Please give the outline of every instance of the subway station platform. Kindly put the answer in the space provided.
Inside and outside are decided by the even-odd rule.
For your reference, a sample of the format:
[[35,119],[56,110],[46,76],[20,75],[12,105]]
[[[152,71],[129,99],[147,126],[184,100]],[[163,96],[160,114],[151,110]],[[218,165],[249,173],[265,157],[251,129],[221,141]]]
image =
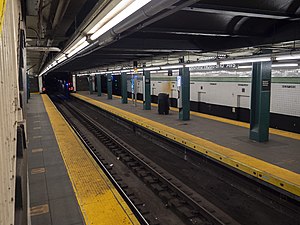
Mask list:
[[31,216],[32,225],[70,225],[93,224],[122,224],[126,225],[139,223],[126,203],[100,168],[94,161],[80,141],[61,115],[57,110],[47,95],[32,94],[28,107],[28,120],[27,125],[29,145],[28,152],[28,159],[29,181]]
[[249,124],[194,112],[191,112],[191,120],[187,121],[182,121],[178,119],[178,110],[172,108],[169,115],[158,115],[157,104],[152,104],[152,110],[143,110],[141,102],[138,102],[135,107],[131,101],[126,104],[122,104],[120,97],[114,96],[112,100],[107,99],[107,95],[97,96],[97,93],[91,94],[88,92],[78,92],[71,95],[75,97],[101,108],[129,121],[137,124],[143,127],[172,140],[210,157],[219,162],[225,165],[243,172],[276,188],[282,190],[298,200],[300,199],[300,166],[298,162],[300,161],[300,134],[293,133],[274,129],[270,129],[270,141],[265,143],[259,143],[249,140]]

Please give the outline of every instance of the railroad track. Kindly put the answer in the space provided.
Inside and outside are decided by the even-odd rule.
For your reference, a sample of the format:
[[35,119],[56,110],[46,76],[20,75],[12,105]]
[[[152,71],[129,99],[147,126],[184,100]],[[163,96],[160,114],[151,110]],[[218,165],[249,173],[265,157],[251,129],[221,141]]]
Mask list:
[[143,215],[143,210],[142,203],[135,199],[133,193],[126,193],[127,185],[119,178],[118,174],[110,173],[111,168],[105,160],[84,134],[79,129],[70,118],[69,113],[79,121],[100,141],[137,176],[162,200],[165,205],[179,216],[185,224],[201,224],[206,225],[215,224],[219,225],[232,224],[239,224],[229,216],[215,206],[206,201],[203,197],[196,195],[181,182],[159,168],[145,157],[139,154],[137,150],[125,143],[104,127],[88,115],[66,101],[61,104],[68,110],[67,114],[58,103],[56,105],[63,115],[90,150],[93,155],[111,177],[114,181],[116,186],[129,203],[142,224],[160,224],[146,213]]

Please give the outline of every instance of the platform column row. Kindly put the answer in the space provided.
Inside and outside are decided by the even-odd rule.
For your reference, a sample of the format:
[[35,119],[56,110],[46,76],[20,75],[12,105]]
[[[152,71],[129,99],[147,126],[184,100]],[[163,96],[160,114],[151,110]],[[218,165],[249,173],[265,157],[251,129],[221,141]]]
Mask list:
[[121,73],[121,90],[122,96],[121,100],[122,104],[126,104],[128,103],[127,88],[127,73],[123,73],[125,72]]
[[270,61],[268,62],[257,62],[253,63],[252,74],[252,82],[251,99],[250,122],[250,139],[260,142],[264,142],[269,140],[269,131],[270,109],[270,105],[271,83],[271,70],[272,62]]
[[190,119],[190,73],[189,68],[185,67],[180,69],[179,70],[179,78],[180,78],[178,83],[179,87],[179,97],[178,101],[179,115],[179,119],[185,121]]
[[101,74],[97,74],[96,76],[97,80],[97,95],[100,96],[102,95],[101,80]]
[[105,76],[107,76],[107,99],[112,99],[112,75],[113,74],[109,73]]
[[144,71],[143,74],[143,109],[146,110],[151,110],[151,82],[150,71]]

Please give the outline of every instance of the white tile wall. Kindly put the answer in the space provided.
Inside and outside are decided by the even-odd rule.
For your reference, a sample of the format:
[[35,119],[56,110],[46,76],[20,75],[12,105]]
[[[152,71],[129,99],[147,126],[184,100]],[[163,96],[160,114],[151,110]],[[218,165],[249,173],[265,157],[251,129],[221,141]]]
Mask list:
[[[190,91],[191,97],[191,101],[199,101],[208,103],[228,106],[235,107],[250,108],[251,83],[222,82],[191,82]],[[271,90],[271,112],[283,114],[296,116],[300,116],[300,84],[286,84],[272,83]],[[166,81],[151,81],[151,95],[157,95],[160,93],[168,93],[170,97],[177,98],[177,87],[176,82]],[[290,85],[294,86],[294,88],[283,88],[283,85],[287,86]],[[142,85],[140,84],[139,92],[142,93]],[[244,92],[242,91],[244,88]]]

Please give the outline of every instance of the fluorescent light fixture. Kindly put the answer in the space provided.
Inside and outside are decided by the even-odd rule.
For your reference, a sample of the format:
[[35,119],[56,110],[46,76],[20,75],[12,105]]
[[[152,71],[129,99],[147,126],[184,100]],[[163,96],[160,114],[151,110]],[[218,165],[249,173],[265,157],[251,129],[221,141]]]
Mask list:
[[77,48],[83,44],[83,42],[84,44],[87,38],[85,37],[84,37],[81,39],[74,45],[68,50],[67,49],[66,54],[70,54],[72,52]]
[[[298,67],[298,64],[296,63],[288,63],[284,64],[272,64],[272,68],[276,68],[289,67]],[[249,65],[247,66],[238,66],[238,69],[250,69],[253,67]]]
[[197,67],[212,66],[216,66],[217,64],[217,62],[200,62],[198,63],[194,63],[184,65],[187,67]]
[[85,47],[89,45],[90,44],[86,41],[84,41],[81,45],[77,46],[74,50],[73,48],[73,51],[72,51],[67,55],[69,58],[73,56],[73,55],[77,53],[81,50],[85,48]]
[[80,74],[77,74],[78,77],[84,76],[88,76],[90,74],[84,73]]
[[160,70],[160,67],[146,67],[142,69],[145,71],[151,71]]
[[174,69],[184,68],[183,67],[183,65],[181,64],[177,65],[168,65],[159,67],[163,70]]
[[168,73],[168,70],[160,70],[158,71],[152,71],[150,72],[154,74],[157,73]]
[[251,58],[252,57],[248,58],[238,59],[228,60],[220,61],[220,63],[221,65],[226,64],[241,64],[245,63],[262,62],[271,61],[271,57],[255,57]]
[[130,69],[125,69],[120,71],[123,73],[127,73],[131,71]]
[[288,63],[284,64],[274,64],[273,63],[272,68],[285,67],[298,67],[298,64],[296,63]]
[[238,66],[238,69],[251,69],[253,67],[249,65],[250,66]]
[[55,60],[57,61],[61,61],[59,60],[65,57],[65,54],[61,54],[57,56]]
[[58,60],[57,61],[58,64],[66,60],[67,58],[65,55]]
[[119,13],[131,4],[134,0],[123,0],[118,4],[105,15],[92,29],[88,31],[88,34],[92,34],[96,32],[98,30],[105,24],[109,21]]
[[[106,20],[107,20],[106,16],[101,20],[98,22],[100,23],[95,25],[99,27],[99,29],[95,31],[94,30],[94,28],[90,30],[95,32],[91,35],[90,40],[95,40],[109,30],[134,13],[135,12],[151,1],[152,0],[142,0],[144,1],[136,0],[129,5],[127,4],[132,1],[127,0],[122,0],[113,10],[112,8],[113,13],[112,14],[108,16],[111,17],[111,15],[115,14],[113,18],[109,19],[107,23]],[[122,9],[121,11],[119,10]]]
[[291,53],[287,55],[282,55],[276,56],[276,60],[279,61],[283,60],[287,60],[300,59],[300,53],[296,54],[293,54]]
[[57,65],[57,62],[55,61],[51,64],[53,68],[55,66]]

